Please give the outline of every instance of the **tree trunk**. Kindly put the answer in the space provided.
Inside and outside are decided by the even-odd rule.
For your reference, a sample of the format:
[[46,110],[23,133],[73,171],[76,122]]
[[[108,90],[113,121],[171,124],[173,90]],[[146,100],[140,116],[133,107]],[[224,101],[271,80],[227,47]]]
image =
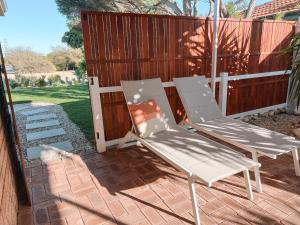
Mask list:
[[194,17],[198,16],[198,2],[199,4],[198,0],[194,0],[193,14],[193,16],[196,16]]
[[191,0],[183,0],[183,7],[184,15],[189,16],[193,15],[192,14]]
[[214,13],[214,0],[209,0],[210,8],[209,12],[208,17],[213,17]]
[[220,16],[224,18],[226,18],[230,17],[230,16],[225,4],[224,4],[223,0],[220,0]]
[[252,13],[256,4],[256,0],[250,0],[250,2],[248,6],[248,10],[247,8],[245,15],[245,18],[250,18],[252,15]]
[[299,46],[300,42],[297,36],[300,32],[300,27],[298,22],[295,27],[295,33],[296,37],[295,37],[297,41],[291,46],[293,46],[292,69],[292,74],[290,74],[289,82],[288,87],[287,106],[287,113],[290,114],[299,114],[300,112],[300,107],[298,107],[297,100],[296,90],[299,85],[299,82],[297,78],[297,63],[299,67],[300,56],[299,51],[300,51]]

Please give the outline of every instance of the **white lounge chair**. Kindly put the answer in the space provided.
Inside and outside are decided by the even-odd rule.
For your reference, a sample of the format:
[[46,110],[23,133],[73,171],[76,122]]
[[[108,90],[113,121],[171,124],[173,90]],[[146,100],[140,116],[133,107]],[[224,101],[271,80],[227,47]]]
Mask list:
[[[186,173],[188,179],[195,220],[196,225],[200,224],[200,216],[198,210],[195,189],[195,182],[200,181],[209,186],[214,182],[243,171],[248,197],[251,201],[253,197],[250,183],[249,170],[259,166],[259,163],[247,158],[242,154],[207,138],[194,133],[192,133],[177,125],[174,118],[165,92],[160,79],[148,79],[150,80],[130,81],[121,81],[121,83],[127,104],[130,112],[130,106],[149,101],[154,100],[160,108],[163,116],[162,119],[168,126],[166,130],[155,133],[146,137],[142,137],[138,135],[138,128],[134,125],[135,132],[129,131],[120,143],[119,147],[130,140],[136,140],[176,168]],[[149,126],[145,126],[146,133],[151,133],[155,126],[149,123]],[[133,114],[131,114],[132,123],[134,124]]]
[[[203,76],[192,77],[174,78],[174,82],[185,109],[188,119],[186,122],[195,129],[213,137],[226,142],[241,149],[251,152],[253,160],[258,162],[258,156],[267,156],[274,159],[281,154],[292,153],[296,175],[300,176],[299,162],[297,148],[300,147],[300,142],[289,136],[263,128],[248,124],[239,120],[232,119],[228,117],[223,116],[220,110],[208,84],[207,79]],[[261,192],[262,190],[259,173],[259,168],[256,168],[255,171],[257,191]]]

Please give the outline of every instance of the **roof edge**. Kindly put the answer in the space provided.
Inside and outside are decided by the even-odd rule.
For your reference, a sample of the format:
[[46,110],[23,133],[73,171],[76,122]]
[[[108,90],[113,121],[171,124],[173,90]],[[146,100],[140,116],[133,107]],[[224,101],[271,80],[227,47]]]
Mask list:
[[300,9],[295,9],[291,10],[287,10],[274,13],[260,14],[262,15],[256,16],[252,16],[252,18],[258,18],[270,16],[275,15],[282,13],[290,13],[299,11],[300,13]]

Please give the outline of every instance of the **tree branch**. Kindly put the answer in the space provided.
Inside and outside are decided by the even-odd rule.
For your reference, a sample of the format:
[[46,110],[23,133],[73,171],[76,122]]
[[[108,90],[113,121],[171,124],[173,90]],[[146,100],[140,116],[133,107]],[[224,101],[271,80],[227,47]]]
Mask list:
[[256,0],[250,0],[250,2],[248,6],[248,10],[247,8],[246,12],[245,16],[246,14],[245,18],[250,18],[252,15],[254,8],[256,4]]

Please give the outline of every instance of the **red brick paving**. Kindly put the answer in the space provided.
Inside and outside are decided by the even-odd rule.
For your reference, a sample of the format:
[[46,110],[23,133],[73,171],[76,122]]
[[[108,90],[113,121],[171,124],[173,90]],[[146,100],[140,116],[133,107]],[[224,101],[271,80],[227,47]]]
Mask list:
[[[106,154],[86,153],[43,164],[39,161],[31,162],[27,169],[32,197],[32,208],[21,206],[19,216],[19,225],[94,225],[103,224],[107,225],[116,224],[124,225],[139,224],[168,224],[172,225],[181,224],[193,224],[193,217],[187,181],[184,175],[151,153],[140,147],[132,147],[127,149],[117,150],[109,150]],[[215,183],[211,189],[201,184],[197,184],[197,192],[202,224],[240,224],[288,224],[295,225],[300,224],[300,178],[294,175],[292,156],[283,156],[276,160],[261,157],[262,167],[263,194],[255,193],[253,178],[252,183],[255,198],[252,202],[247,199],[244,184],[244,179],[241,174]]]

